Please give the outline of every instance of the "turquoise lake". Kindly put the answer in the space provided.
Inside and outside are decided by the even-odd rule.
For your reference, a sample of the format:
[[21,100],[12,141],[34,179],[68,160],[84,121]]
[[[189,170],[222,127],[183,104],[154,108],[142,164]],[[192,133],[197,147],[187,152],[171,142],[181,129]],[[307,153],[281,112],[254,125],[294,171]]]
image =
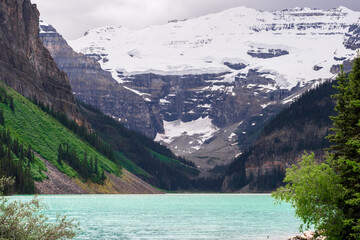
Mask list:
[[[299,220],[294,217],[294,211],[288,204],[275,205],[272,198],[268,195],[226,194],[164,194],[162,195],[46,195],[40,196],[49,208],[45,213],[50,219],[54,219],[57,213],[65,214],[70,218],[79,222],[82,230],[75,239],[245,239],[283,239],[298,234]],[[17,196],[9,198],[24,201],[30,200],[32,196]]]

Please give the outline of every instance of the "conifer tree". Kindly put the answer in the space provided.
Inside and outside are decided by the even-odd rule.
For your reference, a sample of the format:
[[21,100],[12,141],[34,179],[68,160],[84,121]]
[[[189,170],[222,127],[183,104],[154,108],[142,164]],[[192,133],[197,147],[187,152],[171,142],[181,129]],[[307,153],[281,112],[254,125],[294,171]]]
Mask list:
[[63,155],[62,151],[63,153],[61,144],[59,144],[58,153],[58,157],[57,161],[60,165],[61,164],[61,160]]
[[334,152],[335,157],[336,169],[340,176],[341,180],[341,184],[345,189],[345,196],[343,200],[339,202],[339,208],[343,209],[344,217],[344,224],[343,235],[348,239],[360,239],[360,55],[353,62],[352,70],[347,78],[342,70],[338,78],[339,82],[337,88],[339,92],[334,97],[337,101],[337,105],[335,109],[339,115],[332,117],[334,124],[333,131],[335,133],[329,136],[329,140],[335,144],[331,148]]
[[14,106],[13,97],[11,96],[9,96],[10,104],[10,108],[13,112],[14,110]]
[[94,163],[93,158],[92,156],[90,159],[90,164],[89,168],[92,175],[94,172],[94,165],[93,167]]
[[4,125],[4,114],[3,109],[0,109],[0,124],[3,125]]
[[102,169],[101,180],[104,181],[106,179],[105,175],[105,171],[103,170]]
[[98,173],[98,160],[96,156],[95,159],[95,169],[94,170],[97,175]]

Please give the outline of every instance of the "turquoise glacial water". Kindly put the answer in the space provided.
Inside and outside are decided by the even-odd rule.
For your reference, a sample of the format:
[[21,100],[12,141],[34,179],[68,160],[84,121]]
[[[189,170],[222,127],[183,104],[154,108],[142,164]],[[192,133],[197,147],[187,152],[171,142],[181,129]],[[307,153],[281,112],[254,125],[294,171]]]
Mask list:
[[[76,239],[212,239],[238,239],[242,240],[255,239],[285,239],[298,233],[299,220],[294,217],[294,211],[288,204],[275,205],[272,198],[268,195],[220,194],[166,194],[162,195],[46,195],[40,196],[50,209],[44,213],[51,219],[55,219],[57,213],[66,214],[69,218],[74,219],[80,223],[81,231]],[[29,201],[33,196],[15,196],[10,199]]]

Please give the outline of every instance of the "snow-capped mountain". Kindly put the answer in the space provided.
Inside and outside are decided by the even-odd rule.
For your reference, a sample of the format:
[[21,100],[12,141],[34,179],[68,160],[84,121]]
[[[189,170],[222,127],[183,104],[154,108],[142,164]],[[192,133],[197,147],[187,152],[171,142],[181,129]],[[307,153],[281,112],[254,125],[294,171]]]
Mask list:
[[183,21],[172,21],[165,25],[148,27],[142,30],[132,30],[126,27],[107,27],[88,31],[82,38],[69,42],[73,49],[96,59],[104,69],[110,71],[113,77],[121,84],[144,98],[155,113],[162,115],[164,131],[160,131],[155,139],[169,145],[176,153],[184,155],[190,154],[204,168],[215,165],[208,160],[202,161],[203,157],[211,154],[216,164],[231,160],[240,151],[235,144],[239,138],[242,144],[252,141],[251,134],[256,132],[264,121],[281,108],[282,104],[288,103],[318,80],[335,77],[336,72],[331,71],[332,67],[352,58],[356,55],[355,49],[359,47],[360,12],[355,12],[344,7],[326,10],[303,8],[286,9],[281,11],[264,12],[242,7]]
[[[115,78],[120,82],[126,80],[124,77],[142,73],[152,73],[162,75],[175,75],[234,72],[226,63],[237,64],[243,64],[247,67],[237,71],[241,73],[247,73],[250,68],[269,72],[269,77],[274,79],[279,86],[289,88],[294,87],[298,82],[331,76],[328,69],[337,62],[334,58],[339,59],[351,56],[355,52],[345,49],[343,44],[350,25],[358,21],[360,14],[343,7],[326,11],[320,10],[296,8],[273,12],[263,12],[241,7],[228,10],[223,12],[185,21],[175,22],[160,26],[151,26],[145,29],[138,31],[123,27],[115,28],[111,27],[92,30],[86,33],[84,37],[69,43],[75,50],[88,54],[95,54],[100,55],[103,68],[110,70]],[[226,80],[231,81],[235,77],[230,74]],[[314,71],[314,65],[321,69]]]

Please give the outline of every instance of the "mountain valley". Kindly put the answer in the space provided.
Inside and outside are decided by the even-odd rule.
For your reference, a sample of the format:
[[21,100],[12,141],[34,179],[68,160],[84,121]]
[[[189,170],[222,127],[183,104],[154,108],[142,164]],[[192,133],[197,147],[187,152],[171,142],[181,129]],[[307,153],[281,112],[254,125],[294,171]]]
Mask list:
[[[125,89],[143,99],[137,106],[146,109],[149,116],[146,129],[138,126],[132,127],[127,122],[134,122],[134,116],[117,107],[118,110],[105,110],[104,103],[86,100],[131,128],[146,134],[157,141],[167,146],[176,154],[193,160],[206,177],[211,168],[217,165],[226,165],[250,146],[255,140],[265,123],[304,92],[327,79],[332,79],[337,74],[339,64],[353,58],[359,42],[359,22],[360,14],[344,7],[326,10],[303,8],[286,9],[281,11],[266,12],[240,7],[218,13],[183,21],[172,21],[165,25],[151,26],[142,30],[134,30],[124,27],[106,27],[87,31],[84,37],[69,42],[71,47],[98,62],[102,68],[110,72],[113,78]],[[46,34],[46,24],[39,36],[49,36],[53,30]],[[49,48],[51,52],[56,44],[56,38]],[[79,81],[74,78],[73,82]]]

